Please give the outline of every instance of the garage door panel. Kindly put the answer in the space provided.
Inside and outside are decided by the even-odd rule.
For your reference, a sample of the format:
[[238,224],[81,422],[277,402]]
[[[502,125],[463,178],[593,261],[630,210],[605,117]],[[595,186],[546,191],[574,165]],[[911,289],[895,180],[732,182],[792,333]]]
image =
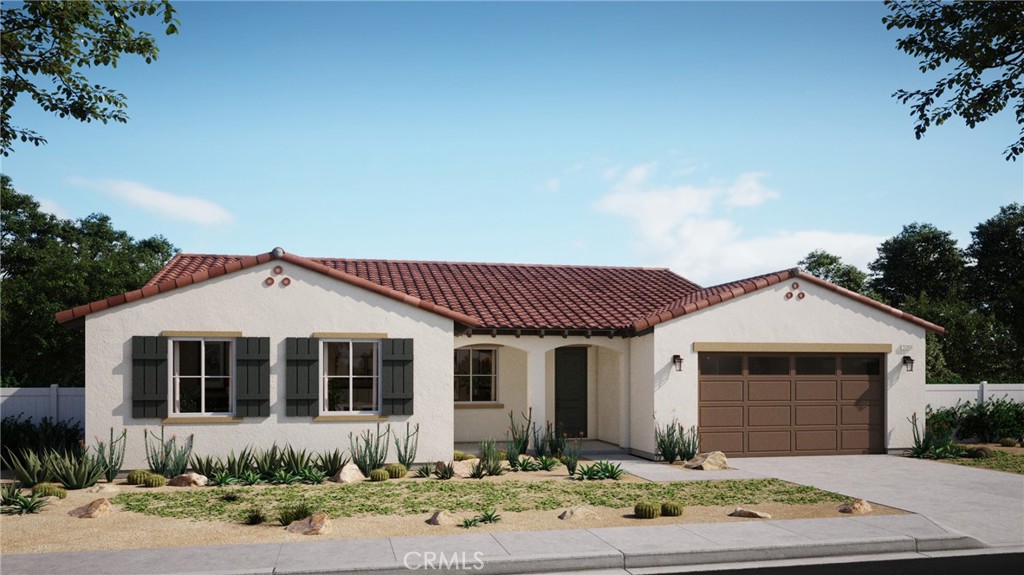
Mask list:
[[841,450],[846,451],[873,452],[880,450],[882,446],[877,438],[880,434],[878,429],[868,428],[869,429],[843,430],[841,433]]
[[699,428],[743,427],[743,406],[716,407],[712,406],[705,406],[700,408],[699,415]]
[[791,401],[791,383],[789,379],[781,381],[759,381],[753,380],[748,382],[748,401]]
[[876,384],[877,380],[842,380],[841,385],[842,392],[841,399],[845,401],[864,400],[882,400],[882,386]]
[[792,427],[791,408],[788,404],[784,406],[749,406],[747,409],[747,425],[751,427]]
[[800,452],[836,451],[838,448],[838,430],[799,430],[795,432],[796,438],[796,442],[795,451]]
[[834,379],[829,381],[807,380],[798,380],[795,382],[796,394],[796,400],[801,401],[812,401],[829,400],[834,401],[837,397],[837,383]]
[[877,426],[883,424],[883,411],[881,405],[873,404],[868,404],[864,405],[844,405],[842,408],[842,416],[841,421],[842,425],[868,425]]
[[700,431],[700,448],[702,452],[719,451],[737,453],[744,451],[743,441],[744,433],[741,431],[717,432],[710,432]]
[[837,405],[832,405],[797,405],[794,407],[795,413],[795,426],[838,426]]
[[743,401],[743,381],[701,381],[699,385],[699,401],[717,402],[721,401],[738,402]]
[[785,431],[762,431],[748,430],[747,435],[747,447],[748,451],[753,453],[766,452],[790,452],[793,450],[791,440],[791,432],[787,430]]

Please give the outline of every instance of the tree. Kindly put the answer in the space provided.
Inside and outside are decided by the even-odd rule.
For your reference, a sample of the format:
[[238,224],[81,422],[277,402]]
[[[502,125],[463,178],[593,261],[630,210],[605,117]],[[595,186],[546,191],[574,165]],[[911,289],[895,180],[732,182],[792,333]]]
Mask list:
[[0,175],[2,225],[0,230],[0,323],[3,333],[0,350],[3,360],[1,372],[5,381],[17,381],[29,385],[82,385],[84,380],[84,330],[68,329],[57,324],[54,316],[56,312],[140,287],[178,250],[165,238],[157,236],[137,241],[123,231],[113,229],[108,216],[95,214],[76,221],[59,219],[42,211],[32,197],[15,191],[8,176]]
[[855,266],[843,263],[840,257],[823,250],[814,250],[803,259],[799,261],[798,265],[813,275],[837,285],[858,293],[864,293],[866,289],[867,274]]
[[167,35],[178,33],[175,11],[169,0],[143,1],[112,0],[101,2],[72,1],[64,2],[47,1],[27,2],[16,5],[3,4],[0,22],[0,51],[3,73],[0,114],[0,153],[8,157],[15,141],[30,142],[37,146],[47,141],[33,130],[12,125],[11,110],[20,96],[24,93],[46,111],[85,122],[127,122],[125,95],[91,82],[80,70],[87,67],[116,66],[122,55],[140,55],[148,64],[157,59],[159,51],[152,34],[134,30],[129,21],[161,13]]
[[972,233],[973,240],[965,252],[976,264],[968,270],[968,281],[970,297],[981,308],[989,312],[1012,332],[1019,348],[1024,355],[1024,205],[1013,203],[1000,209],[999,214],[978,225]]
[[912,223],[903,227],[901,233],[884,241],[878,249],[878,258],[868,265],[873,275],[868,284],[887,304],[901,308],[909,299],[925,294],[934,301],[944,301],[960,297],[964,289],[965,257],[949,232],[941,231],[929,224]]
[[892,95],[904,104],[911,103],[912,116],[916,116],[915,135],[919,140],[932,124],[940,125],[956,114],[971,128],[1000,112],[1009,104],[1013,106],[1018,124],[1022,126],[1018,139],[1004,150],[1008,161],[1024,152],[1024,10],[1018,1],[959,1],[951,3],[938,0],[930,0],[910,2],[887,0],[885,4],[891,13],[881,19],[888,29],[910,30],[909,35],[898,40],[897,48],[918,59],[920,72],[925,73],[942,70],[943,74],[931,88],[916,90],[898,90]]

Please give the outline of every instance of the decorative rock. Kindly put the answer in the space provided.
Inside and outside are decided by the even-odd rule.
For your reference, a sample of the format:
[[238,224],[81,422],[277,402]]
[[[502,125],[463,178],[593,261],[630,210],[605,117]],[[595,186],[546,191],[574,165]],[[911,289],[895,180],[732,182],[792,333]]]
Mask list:
[[473,467],[480,460],[476,458],[453,462],[453,466],[456,476],[465,478],[469,478]]
[[120,489],[117,487],[109,484],[101,485],[98,484],[86,490],[86,492],[91,493],[119,493]]
[[331,479],[331,481],[344,484],[353,483],[358,483],[366,480],[358,466],[350,462],[337,472]]
[[843,513],[862,514],[872,513],[872,508],[870,503],[863,499],[859,499],[851,503],[846,503],[839,507],[839,512]]
[[317,535],[329,533],[332,528],[332,523],[325,513],[321,512],[315,512],[310,517],[292,522],[286,529],[289,533],[296,533],[304,535]]
[[728,469],[728,464],[727,459],[723,452],[719,451],[715,451],[707,453],[699,454],[689,461],[683,464],[687,468],[698,470],[723,470]]
[[205,486],[208,481],[207,477],[194,472],[188,472],[175,477],[168,482],[167,486],[180,487]]
[[455,518],[448,511],[440,510],[433,513],[431,517],[425,522],[428,524],[438,526],[447,526],[456,524]]
[[97,518],[108,514],[111,509],[111,504],[107,499],[101,498],[94,501],[87,505],[74,509],[68,513],[70,516],[75,517],[88,519]]
[[750,510],[739,507],[737,507],[733,512],[729,514],[730,516],[752,518],[771,519],[771,515],[767,513],[754,510]]
[[583,506],[585,507],[570,507],[557,516],[560,520],[578,522],[585,522],[597,519],[598,515],[593,509]]

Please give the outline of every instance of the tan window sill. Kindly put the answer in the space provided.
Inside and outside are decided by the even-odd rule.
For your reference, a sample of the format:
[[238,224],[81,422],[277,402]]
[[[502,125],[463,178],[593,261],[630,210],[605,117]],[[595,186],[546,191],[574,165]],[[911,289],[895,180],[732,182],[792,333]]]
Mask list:
[[314,422],[368,422],[387,421],[387,416],[371,415],[327,415],[325,416],[318,416],[313,419]]
[[244,419],[240,417],[224,416],[214,416],[210,417],[169,417],[162,419],[162,424],[166,425],[183,424],[213,424],[236,423],[242,423]]
[[455,409],[504,409],[504,404],[497,402],[458,402],[454,404]]

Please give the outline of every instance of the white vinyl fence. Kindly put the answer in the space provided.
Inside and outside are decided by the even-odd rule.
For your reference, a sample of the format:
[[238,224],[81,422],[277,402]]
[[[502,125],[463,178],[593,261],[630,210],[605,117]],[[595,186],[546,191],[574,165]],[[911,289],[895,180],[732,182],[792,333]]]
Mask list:
[[31,417],[33,422],[38,423],[43,417],[48,417],[56,421],[78,422],[84,426],[85,400],[85,388],[69,388],[52,385],[47,388],[0,388],[0,417],[16,416],[21,415],[23,420]]
[[976,384],[926,384],[926,401],[932,408],[947,407],[952,407],[959,403],[968,403],[983,402],[988,400],[1006,397],[1017,402],[1024,402],[1024,384],[991,384],[984,381]]

